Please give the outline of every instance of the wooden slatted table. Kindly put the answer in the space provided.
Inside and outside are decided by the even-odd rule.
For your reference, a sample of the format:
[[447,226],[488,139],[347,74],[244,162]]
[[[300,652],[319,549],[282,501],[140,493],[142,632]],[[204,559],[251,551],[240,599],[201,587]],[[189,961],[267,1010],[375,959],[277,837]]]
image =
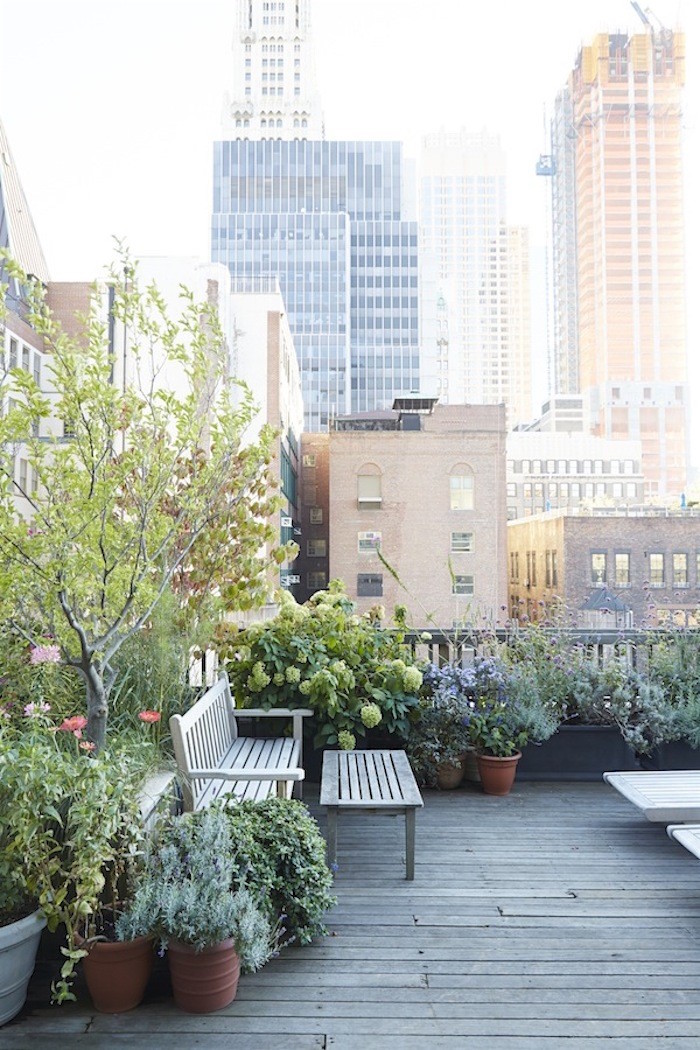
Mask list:
[[327,808],[327,843],[329,864],[335,864],[337,855],[337,819],[340,811],[387,812],[404,813],[406,832],[406,880],[414,880],[415,842],[415,811],[424,805],[405,752],[400,750],[358,750],[348,751],[328,750],[324,752],[321,782],[320,805]]
[[700,770],[669,770],[658,771],[607,772],[603,774],[604,780],[640,809],[649,821],[669,824],[700,821]]

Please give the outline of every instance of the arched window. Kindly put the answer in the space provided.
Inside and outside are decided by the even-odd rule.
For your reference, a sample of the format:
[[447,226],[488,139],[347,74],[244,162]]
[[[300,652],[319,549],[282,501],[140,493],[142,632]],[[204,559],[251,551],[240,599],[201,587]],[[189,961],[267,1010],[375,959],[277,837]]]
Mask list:
[[454,466],[450,472],[449,484],[450,498],[450,510],[474,510],[474,477],[472,469],[466,463],[461,463]]
[[369,463],[364,465],[358,470],[357,479],[357,497],[358,507],[368,509],[380,509],[382,504],[382,496],[381,473],[379,467],[375,464]]

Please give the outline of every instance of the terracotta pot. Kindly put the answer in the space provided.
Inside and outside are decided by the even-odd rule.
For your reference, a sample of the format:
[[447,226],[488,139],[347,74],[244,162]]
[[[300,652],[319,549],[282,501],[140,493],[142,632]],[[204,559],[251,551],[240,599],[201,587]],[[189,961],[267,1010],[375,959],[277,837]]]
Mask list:
[[449,790],[457,788],[463,780],[465,771],[466,755],[460,756],[458,765],[448,762],[439,763],[436,768],[437,784],[438,788],[442,790]]
[[233,940],[229,938],[219,944],[197,952],[191,946],[175,941],[170,942],[168,948],[168,959],[175,1003],[183,1010],[194,1013],[209,1013],[223,1008],[231,1003],[236,995],[240,971],[240,961],[233,945]]
[[[120,942],[98,941],[93,943],[82,964],[88,988],[96,1010],[106,1013],[120,1013],[134,1008],[141,1003],[153,966],[154,956],[152,939],[144,936],[130,941]],[[82,939],[76,934],[76,943],[80,946]]]
[[503,796],[509,793],[514,782],[517,764],[521,756],[521,752],[517,752],[513,755],[505,758],[482,754],[477,755],[477,763],[484,793],[492,795]]

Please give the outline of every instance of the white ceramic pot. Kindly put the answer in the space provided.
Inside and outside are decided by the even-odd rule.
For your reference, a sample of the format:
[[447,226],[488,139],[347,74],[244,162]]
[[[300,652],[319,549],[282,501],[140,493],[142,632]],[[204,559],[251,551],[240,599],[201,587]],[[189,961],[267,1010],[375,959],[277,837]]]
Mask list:
[[22,1008],[26,999],[28,984],[33,972],[41,933],[46,924],[46,919],[41,911],[37,911],[19,920],[0,927],[0,1025],[4,1024],[16,1015]]

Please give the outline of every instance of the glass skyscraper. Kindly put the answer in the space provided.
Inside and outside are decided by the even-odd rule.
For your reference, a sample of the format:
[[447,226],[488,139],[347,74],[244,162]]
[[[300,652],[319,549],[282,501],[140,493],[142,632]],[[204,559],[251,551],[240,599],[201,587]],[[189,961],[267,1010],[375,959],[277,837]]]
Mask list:
[[325,429],[329,415],[391,407],[394,396],[416,389],[419,382],[417,224],[401,218],[401,147],[399,143],[260,140],[234,140],[215,144],[212,260],[226,264],[237,280],[271,274],[279,279],[300,364],[307,430]]
[[330,416],[390,407],[394,397],[418,388],[419,372],[417,222],[407,219],[401,144],[394,142],[325,141],[323,123],[316,94],[307,0],[285,1],[238,0],[238,31],[234,49],[234,96],[225,100],[224,132],[228,140],[215,143],[212,260],[227,265],[237,282],[271,276],[279,280],[300,365],[306,430],[325,430]]

